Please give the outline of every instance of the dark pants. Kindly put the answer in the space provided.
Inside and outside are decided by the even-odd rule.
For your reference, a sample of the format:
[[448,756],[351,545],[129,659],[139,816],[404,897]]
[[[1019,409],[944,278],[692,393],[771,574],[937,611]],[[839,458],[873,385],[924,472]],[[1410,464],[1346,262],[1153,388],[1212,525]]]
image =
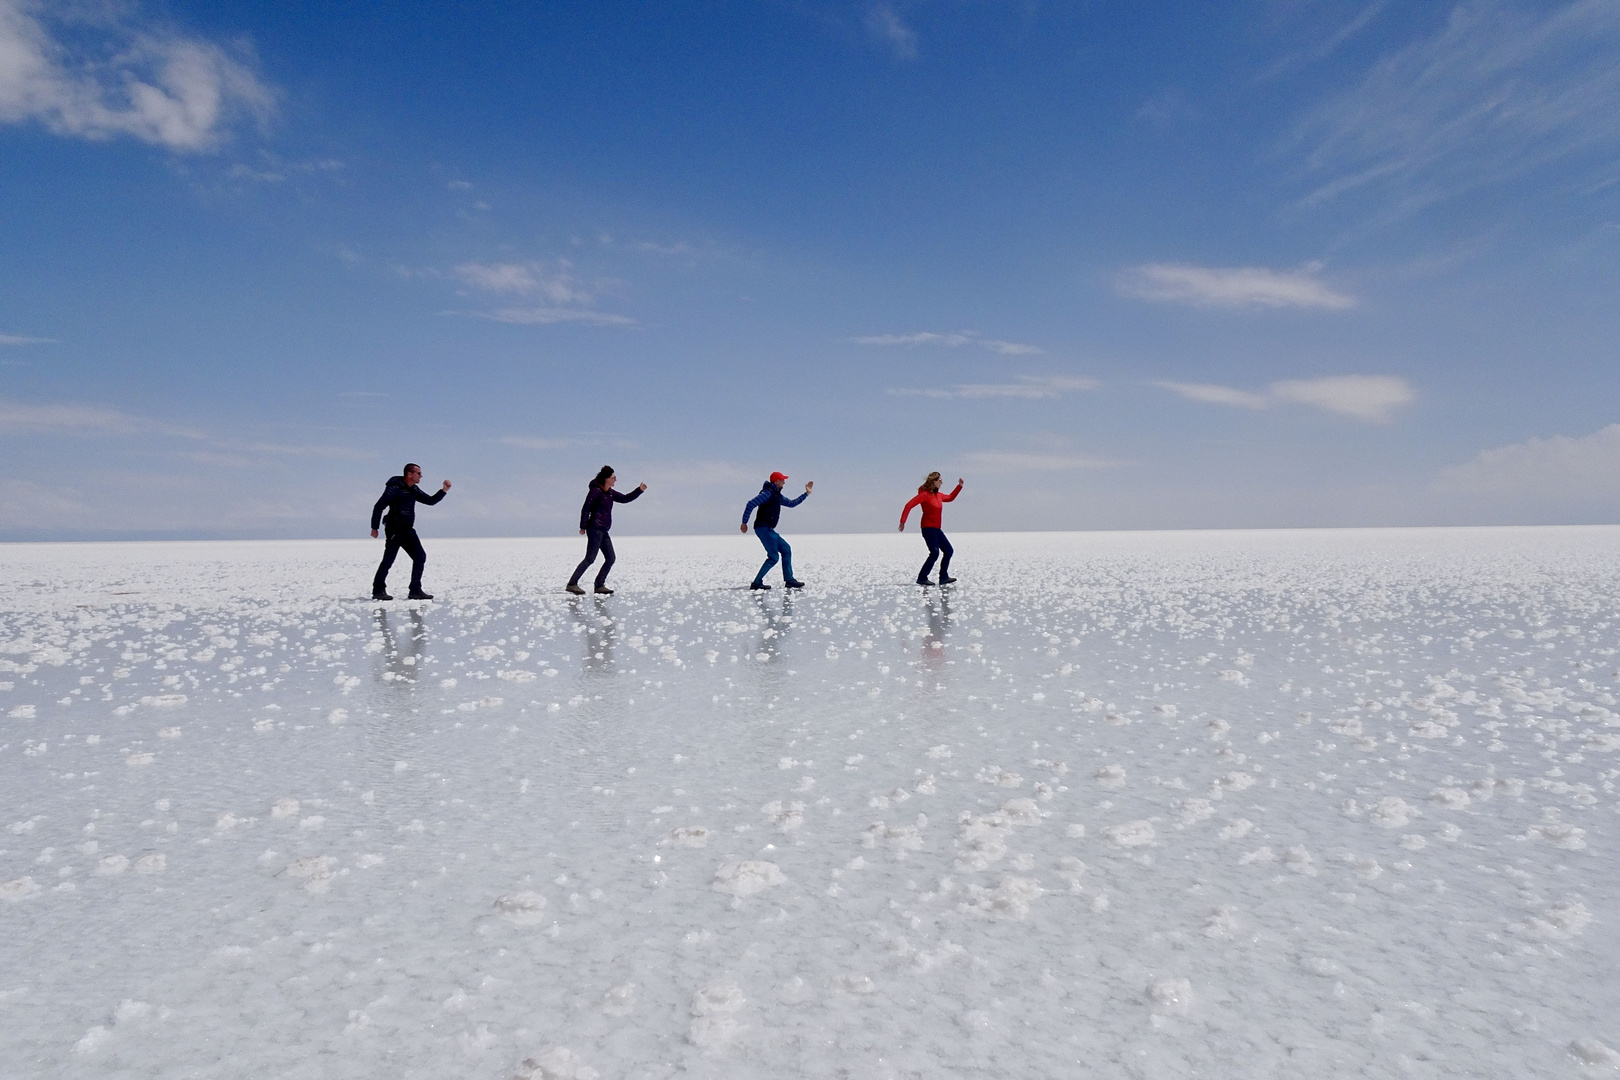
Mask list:
[[582,574],[596,561],[599,551],[604,557],[604,562],[595,579],[595,586],[600,587],[604,586],[609,572],[617,559],[608,529],[587,529],[588,544],[586,556],[578,565],[569,581],[569,585],[577,585]]
[[783,568],[784,581],[793,581],[791,546],[771,527],[756,527],[754,531],[768,555],[755,578],[756,582],[762,582],[767,572],[781,560]]
[[929,556],[919,572],[919,579],[927,578],[942,553],[943,558],[939,565],[941,579],[949,576],[949,565],[954,550],[941,528],[923,527],[921,531],[929,550]]
[[412,558],[412,574],[409,588],[411,592],[422,592],[422,576],[426,560],[426,555],[414,528],[387,531],[384,555],[374,578],[373,587],[374,595],[385,593],[388,574],[399,552],[402,548]]

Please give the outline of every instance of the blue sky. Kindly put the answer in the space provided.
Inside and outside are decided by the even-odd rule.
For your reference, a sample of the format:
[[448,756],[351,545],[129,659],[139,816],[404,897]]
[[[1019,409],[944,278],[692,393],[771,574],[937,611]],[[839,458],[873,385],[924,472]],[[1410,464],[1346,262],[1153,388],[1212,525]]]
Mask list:
[[956,530],[1595,522],[1619,517],[1620,6],[1609,1],[1403,5],[1374,1],[1131,4],[1021,2],[578,4],[0,3],[0,454],[0,538],[360,536],[381,482],[409,458],[456,491],[421,521],[426,535],[571,534],[586,481],[604,461],[652,492],[617,516],[619,532],[723,532],[771,469],[818,481],[816,496],[783,522],[796,532],[887,530],[927,470],[968,479],[946,522]]

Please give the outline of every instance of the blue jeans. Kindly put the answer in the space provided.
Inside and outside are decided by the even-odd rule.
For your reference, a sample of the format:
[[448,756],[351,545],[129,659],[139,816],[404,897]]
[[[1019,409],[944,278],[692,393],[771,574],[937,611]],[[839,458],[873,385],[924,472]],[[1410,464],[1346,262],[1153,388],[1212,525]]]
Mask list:
[[919,579],[926,579],[932,570],[937,559],[943,554],[943,559],[939,565],[941,578],[949,577],[949,564],[954,551],[942,529],[925,527],[921,531],[930,553],[919,573]]
[[767,552],[767,558],[756,576],[756,581],[762,582],[766,574],[779,560],[782,562],[784,581],[794,581],[791,562],[791,547],[774,529],[757,527],[754,531]]
[[569,585],[577,585],[584,572],[596,561],[599,551],[604,557],[604,562],[595,579],[595,586],[603,587],[616,558],[610,535],[608,530],[592,528],[587,530],[587,552],[585,557],[578,565],[569,581]]

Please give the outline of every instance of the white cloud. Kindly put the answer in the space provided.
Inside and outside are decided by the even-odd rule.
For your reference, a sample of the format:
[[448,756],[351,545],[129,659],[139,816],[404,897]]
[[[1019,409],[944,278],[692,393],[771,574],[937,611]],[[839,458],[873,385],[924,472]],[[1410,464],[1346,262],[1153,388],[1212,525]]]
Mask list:
[[1415,392],[1406,379],[1391,376],[1345,375],[1273,382],[1269,388],[1271,394],[1280,400],[1307,404],[1366,421],[1379,423],[1386,422],[1393,410],[1414,400]]
[[21,0],[0,0],[0,123],[38,122],[60,134],[99,140],[124,135],[180,151],[202,151],[217,145],[229,123],[242,116],[264,121],[273,110],[275,94],[244,64],[211,42],[131,26],[110,18],[80,18],[55,37],[46,20],[83,15],[89,8],[62,5],[47,14],[45,6]]
[[1074,454],[1015,451],[983,451],[966,454],[962,460],[965,467],[989,473],[1003,473],[1037,471],[1068,471],[1106,469],[1122,466],[1124,462]]
[[26,404],[0,399],[0,433],[47,433],[89,436],[107,436],[154,433],[193,438],[203,437],[200,433],[101,406],[77,404]]
[[1379,60],[1358,84],[1318,109],[1301,128],[1299,138],[1311,146],[1305,164],[1315,186],[1306,203],[1327,201],[1359,188],[1394,187],[1408,207],[1561,163],[1577,162],[1585,155],[1594,169],[1608,169],[1620,137],[1620,7],[1611,0],[1575,0],[1563,3],[1525,3],[1512,0],[1468,0],[1455,6],[1439,31]]
[[1263,394],[1218,385],[1158,381],[1153,384],[1191,400],[1260,410],[1284,403],[1305,404],[1372,423],[1387,423],[1395,409],[1415,401],[1416,391],[1406,379],[1396,376],[1370,375],[1342,375],[1272,382]]
[[456,179],[448,181],[447,186],[449,190],[470,190],[474,185],[469,181]]
[[50,344],[57,343],[56,339],[18,335],[0,333],[0,346],[9,346],[35,344]]
[[587,434],[583,435],[552,437],[530,436],[507,436],[496,440],[499,444],[520,449],[541,451],[558,450],[592,446],[598,446],[616,449],[633,449],[637,444],[618,436],[602,434]]
[[1127,296],[1145,300],[1180,302],[1202,307],[1237,308],[1297,308],[1341,310],[1356,306],[1359,301],[1353,296],[1331,289],[1316,276],[1319,268],[1313,265],[1297,270],[1279,271],[1261,267],[1218,268],[1181,264],[1150,264],[1128,270],[1117,282],[1118,291]]
[[596,325],[635,326],[635,320],[621,315],[599,312],[593,310],[575,308],[537,307],[533,308],[510,308],[487,312],[468,312],[470,316],[516,325],[547,325],[571,322],[580,322]]
[[1172,382],[1174,381],[1155,381],[1154,385],[1170,390],[1188,399],[1206,403],[1228,405],[1259,409],[1268,408],[1274,402],[1268,396],[1218,385]]
[[1033,345],[985,338],[973,331],[942,333],[924,331],[907,334],[886,334],[857,337],[850,339],[851,343],[872,346],[897,346],[914,347],[920,345],[939,345],[949,347],[975,345],[1003,355],[1034,355],[1043,354],[1045,350]]
[[890,394],[901,396],[920,396],[936,398],[984,399],[989,398],[1043,399],[1057,397],[1066,392],[1091,390],[1100,385],[1097,380],[1086,377],[1052,376],[1048,377],[1018,376],[1016,382],[999,384],[957,384],[949,388],[900,388],[888,390]]
[[865,20],[869,33],[892,48],[896,56],[902,59],[913,59],[917,54],[917,41],[915,32],[905,23],[894,8],[888,4],[880,4],[870,9]]
[[454,268],[454,274],[463,281],[484,291],[525,295],[537,295],[555,305],[582,304],[591,301],[591,294],[583,288],[571,272],[571,264],[563,260],[556,271],[548,270],[542,263],[534,262],[483,264],[475,262],[463,263]]
[[1518,443],[1484,450],[1467,463],[1443,469],[1435,481],[1435,488],[1445,491],[1508,494],[1572,498],[1611,498],[1620,496],[1620,424],[1611,424],[1589,435],[1579,437],[1553,436],[1544,438],[1534,437]]

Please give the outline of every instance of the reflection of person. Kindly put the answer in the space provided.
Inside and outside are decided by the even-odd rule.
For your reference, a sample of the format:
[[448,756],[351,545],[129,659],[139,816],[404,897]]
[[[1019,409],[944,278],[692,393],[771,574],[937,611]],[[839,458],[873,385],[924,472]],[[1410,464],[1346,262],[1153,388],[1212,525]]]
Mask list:
[[939,583],[943,585],[956,581],[949,574],[949,564],[954,551],[942,528],[942,505],[955,499],[962,490],[963,482],[960,478],[955,488],[949,495],[940,495],[941,474],[936,471],[930,473],[916,495],[904,506],[898,528],[903,532],[909,514],[914,507],[921,507],[921,532],[930,553],[918,574],[917,583],[924,586],[932,584],[928,577],[936,561],[943,553],[943,559],[940,563]]
[[644,482],[627,495],[613,490],[617,477],[611,466],[604,465],[590,484],[581,512],[579,531],[588,538],[586,555],[576,568],[566,587],[568,592],[575,594],[585,593],[578,583],[587,568],[594,563],[600,551],[605,560],[595,579],[594,592],[602,594],[612,594],[613,590],[606,586],[606,579],[616,559],[610,535],[613,504],[633,502],[648,487]]
[[813,481],[806,483],[804,493],[794,499],[783,499],[782,487],[788,475],[774,471],[754,498],[745,506],[740,531],[747,532],[750,514],[754,514],[754,530],[765,549],[767,557],[749,588],[757,590],[770,588],[763,580],[766,574],[781,559],[785,588],[802,588],[804,584],[793,577],[791,559],[791,547],[776,531],[781,507],[797,507],[813,490]]
[[[428,505],[436,505],[452,487],[450,480],[444,481],[440,490],[429,497],[417,487],[422,475],[420,466],[408,462],[400,476],[390,478],[386,483],[384,492],[374,506],[371,518],[371,537],[378,537],[379,520],[386,535],[385,552],[374,578],[372,594],[374,600],[392,600],[386,591],[387,577],[399,551],[403,548],[412,559],[412,572],[408,595],[409,599],[433,599],[422,589],[422,575],[427,557],[414,528],[415,505],[419,502]],[[387,517],[381,518],[386,507]]]

